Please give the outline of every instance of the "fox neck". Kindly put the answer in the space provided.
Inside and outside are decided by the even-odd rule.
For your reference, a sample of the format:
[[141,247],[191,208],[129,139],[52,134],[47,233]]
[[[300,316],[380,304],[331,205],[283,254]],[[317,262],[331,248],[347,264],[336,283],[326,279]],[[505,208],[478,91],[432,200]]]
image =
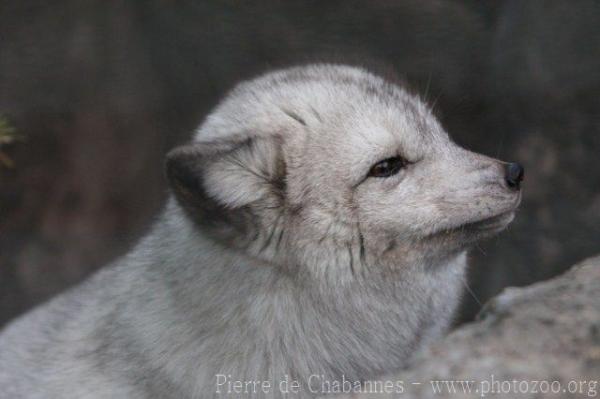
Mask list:
[[217,374],[229,374],[238,379],[272,379],[276,383],[287,375],[307,384],[310,375],[321,374],[334,379],[342,376],[355,379],[405,365],[411,354],[447,328],[459,299],[466,261],[463,253],[444,266],[430,269],[421,264],[410,265],[398,276],[387,278],[383,275],[369,280],[365,274],[353,281],[319,281],[284,272],[239,251],[232,251],[212,241],[174,209],[168,209],[169,216],[154,235],[162,243],[149,242],[151,254],[160,249],[163,261],[153,263],[168,280],[177,275],[179,280],[168,311],[186,315],[182,324],[165,326],[169,331],[160,333],[174,337],[173,347],[179,348],[168,365],[163,365],[178,383],[193,381],[199,384],[214,383]]

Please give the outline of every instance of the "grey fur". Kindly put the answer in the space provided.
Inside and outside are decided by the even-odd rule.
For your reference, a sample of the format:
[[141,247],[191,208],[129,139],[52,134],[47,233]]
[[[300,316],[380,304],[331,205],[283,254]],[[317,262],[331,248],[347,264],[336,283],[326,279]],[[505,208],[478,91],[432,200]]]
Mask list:
[[[9,324],[0,337],[0,398],[217,398],[216,374],[230,375],[233,380],[275,380],[270,396],[278,396],[277,382],[287,376],[302,383],[301,395],[313,396],[306,384],[312,374],[331,379],[365,380],[405,365],[413,353],[446,331],[462,292],[467,248],[478,239],[496,234],[512,220],[521,195],[504,186],[502,163],[455,146],[423,102],[398,86],[358,68],[332,65],[313,65],[274,72],[237,86],[201,125],[191,143],[171,153],[166,165],[174,194],[150,234],[129,253],[82,284]],[[412,163],[390,178],[367,177],[372,164],[399,153]]]

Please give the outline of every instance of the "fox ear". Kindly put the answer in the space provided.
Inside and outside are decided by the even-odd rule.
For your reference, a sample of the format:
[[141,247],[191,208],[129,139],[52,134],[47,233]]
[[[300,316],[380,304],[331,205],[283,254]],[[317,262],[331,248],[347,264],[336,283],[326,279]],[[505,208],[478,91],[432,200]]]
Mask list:
[[170,151],[166,157],[166,174],[171,188],[176,198],[184,207],[191,206],[199,202],[203,202],[205,194],[202,182],[202,155],[192,146],[182,146]]
[[186,211],[193,221],[207,227],[224,233],[243,232],[245,224],[243,220],[243,215],[241,209],[232,209],[221,203],[207,192],[203,170],[208,161],[214,158],[214,154],[208,155],[202,151],[202,146],[191,144],[176,148],[168,153],[166,159],[166,174],[171,189],[178,203]]

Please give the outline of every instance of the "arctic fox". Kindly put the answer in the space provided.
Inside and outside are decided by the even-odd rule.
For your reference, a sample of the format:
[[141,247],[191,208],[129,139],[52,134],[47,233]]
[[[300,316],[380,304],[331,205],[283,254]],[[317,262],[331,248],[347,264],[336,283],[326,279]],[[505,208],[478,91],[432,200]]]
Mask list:
[[131,252],[80,285],[11,323],[0,335],[0,398],[206,398],[232,396],[279,397],[293,392],[302,397],[317,396],[324,381],[363,381],[406,365],[412,354],[446,331],[461,296],[468,248],[478,240],[498,233],[512,221],[521,196],[522,167],[470,152],[453,143],[424,102],[404,89],[361,68],[328,64],[317,64],[276,71],[238,85],[203,122],[190,143],[170,152],[165,165],[172,195],[154,228]]

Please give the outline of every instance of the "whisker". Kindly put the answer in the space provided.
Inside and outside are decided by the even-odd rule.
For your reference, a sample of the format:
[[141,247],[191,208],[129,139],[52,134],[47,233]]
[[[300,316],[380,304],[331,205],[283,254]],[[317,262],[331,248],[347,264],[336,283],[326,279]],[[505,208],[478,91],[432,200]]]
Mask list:
[[461,279],[461,280],[466,289],[475,301],[476,301],[480,308],[483,306],[482,302],[481,302],[472,290],[467,282],[465,278]]
[[478,243],[475,243],[475,247],[485,256],[487,256],[487,253],[480,247]]

